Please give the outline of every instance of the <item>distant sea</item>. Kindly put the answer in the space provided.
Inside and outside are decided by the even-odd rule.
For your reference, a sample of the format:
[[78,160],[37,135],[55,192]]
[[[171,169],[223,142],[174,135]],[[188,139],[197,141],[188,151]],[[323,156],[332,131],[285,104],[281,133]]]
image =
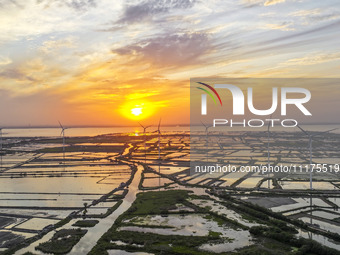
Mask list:
[[[143,130],[139,127],[133,127],[81,127],[69,128],[65,130],[65,136],[69,137],[82,136],[92,136],[108,134],[131,133],[142,134]],[[61,133],[61,128],[53,128],[47,127],[45,128],[3,128],[2,132],[4,137],[59,137]],[[339,129],[332,131],[332,133],[340,134],[340,129],[340,124],[326,124],[324,125],[300,125],[307,131],[320,132],[329,130],[335,128],[339,128]],[[190,126],[162,126],[161,129],[164,133],[168,132],[172,132],[197,131],[204,131],[204,128],[201,126],[194,126],[190,128]],[[229,128],[231,127],[219,127],[215,129],[210,128],[208,132],[214,131],[214,132],[237,131],[261,131],[266,132],[267,126],[261,128],[237,127]],[[291,128],[275,127],[270,129],[271,132],[300,132],[298,128]],[[154,131],[158,128],[156,126],[148,129],[147,131],[150,132]]]
[[[133,127],[81,127],[69,128],[65,130],[65,136],[69,137],[84,136],[94,136],[107,134],[128,133],[142,133],[143,131],[141,127]],[[2,132],[4,137],[59,137],[61,134],[61,128],[49,128],[3,128]],[[160,131],[167,132],[174,132],[189,131],[191,127],[187,126],[163,126]],[[147,129],[147,132],[155,131],[158,128],[156,127],[151,127]]]

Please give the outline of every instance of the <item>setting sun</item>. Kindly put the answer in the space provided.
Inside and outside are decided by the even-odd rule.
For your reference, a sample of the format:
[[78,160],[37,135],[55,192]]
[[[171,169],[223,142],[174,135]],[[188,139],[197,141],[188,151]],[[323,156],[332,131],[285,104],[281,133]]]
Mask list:
[[136,108],[131,109],[131,113],[136,116],[138,116],[142,114],[142,108],[140,107]]
[[132,100],[134,101],[129,101],[122,105],[121,104],[120,111],[121,115],[129,119],[133,120],[137,120],[137,121],[148,118],[154,114],[156,109],[155,108],[154,104],[148,101],[144,101],[142,102],[138,100]]

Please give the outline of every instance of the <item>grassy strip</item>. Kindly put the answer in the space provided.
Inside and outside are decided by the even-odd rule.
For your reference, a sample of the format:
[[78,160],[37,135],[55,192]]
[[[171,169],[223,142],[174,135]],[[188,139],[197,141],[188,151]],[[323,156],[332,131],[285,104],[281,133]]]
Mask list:
[[72,247],[79,242],[80,239],[86,234],[87,230],[77,229],[62,229],[55,233],[52,238],[48,241],[40,244],[35,248],[45,253],[61,254],[65,254],[71,251]]
[[114,193],[107,198],[110,200],[119,200],[124,198],[128,192],[128,189],[124,189],[123,193],[121,195],[115,194]]
[[100,221],[96,220],[80,220],[78,221],[71,226],[80,227],[93,227]]
[[54,229],[56,229],[63,226],[71,221],[72,217],[71,216],[67,216],[66,218],[60,221],[55,224],[54,225]]

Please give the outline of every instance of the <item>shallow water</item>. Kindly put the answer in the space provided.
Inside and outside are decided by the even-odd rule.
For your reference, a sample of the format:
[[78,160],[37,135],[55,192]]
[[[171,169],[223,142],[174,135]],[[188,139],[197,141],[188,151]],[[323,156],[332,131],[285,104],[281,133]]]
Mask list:
[[[92,136],[101,135],[105,134],[122,133],[129,133],[142,132],[141,127],[83,127],[81,128],[69,128],[65,133],[65,137]],[[11,129],[3,128],[3,137],[43,137],[41,136],[48,137],[60,137],[60,130],[59,126],[58,128],[19,128],[15,129],[15,128]],[[162,126],[162,131],[175,131],[179,132],[184,131],[189,131],[189,126],[172,126],[168,127],[166,126]],[[67,125],[63,123],[65,126]]]
[[238,238],[238,232],[243,232],[240,230],[236,230],[230,227],[226,226],[220,226],[216,221],[206,218],[204,214],[200,214],[180,215],[177,214],[173,215],[168,215],[168,217],[163,217],[159,215],[153,216],[139,217],[135,219],[142,224],[164,226],[169,226],[173,228],[153,228],[133,226],[128,226],[120,227],[120,230],[124,230],[142,232],[147,232],[154,233],[162,235],[173,235],[196,236],[207,236],[209,233],[209,231],[213,231],[221,233],[225,237],[234,238]]
[[2,213],[18,215],[19,218],[21,216],[19,215],[28,216],[32,216],[45,217],[47,218],[48,217],[60,219],[66,218],[73,210],[41,210],[23,209],[0,209],[0,213]]
[[[297,182],[287,181],[281,181],[280,184],[281,185],[283,189],[310,189],[310,185],[309,181],[303,182],[295,181]],[[314,189],[323,190],[334,190],[335,186],[329,182],[313,182],[313,187]]]
[[216,244],[209,243],[201,245],[199,248],[206,251],[219,253],[224,252],[234,251],[236,249],[242,248],[249,245],[253,244],[253,242],[250,235],[248,231],[238,231],[234,234],[233,238],[236,238],[231,242],[227,242]]
[[316,241],[328,247],[333,248],[339,251],[340,251],[340,242],[335,241],[326,237],[309,232],[304,232],[306,231],[299,230],[299,234],[296,235],[299,236],[303,237],[307,239],[311,239]]
[[[317,224],[319,225],[321,229],[335,233],[340,233],[340,226],[335,225],[322,221],[314,219],[312,219],[312,224]],[[299,219],[307,223],[310,223],[311,221],[309,217],[301,217]]]
[[[275,212],[279,212],[293,209],[297,209],[301,207],[308,206],[310,206],[310,199],[308,198],[291,198],[297,203],[285,205],[274,207],[270,208]],[[330,207],[329,205],[320,199],[318,198],[313,198],[313,205],[325,207]]]
[[262,177],[259,178],[255,177],[250,177],[248,178],[247,178],[241,182],[241,183],[237,185],[237,187],[244,188],[255,188],[258,183],[264,178]]
[[141,173],[143,170],[143,166],[138,166],[138,169],[134,176],[133,180],[129,186],[129,190],[122,203],[112,214],[105,218],[100,220],[98,224],[92,228],[90,228],[83,238],[75,245],[69,254],[76,255],[80,255],[87,254],[97,242],[100,237],[109,229],[118,217],[120,215],[126,211],[136,199],[136,194],[139,192],[138,187],[141,177]]
[[143,187],[153,187],[164,186],[164,185],[172,182],[171,180],[164,178],[145,178],[143,181]]
[[190,202],[196,205],[201,207],[210,206],[212,211],[220,215],[224,215],[223,216],[236,221],[244,225],[249,227],[261,225],[261,224],[251,222],[242,218],[241,215],[232,210],[231,210],[220,204],[211,200],[206,200],[196,199],[192,199],[194,200],[190,200]]
[[333,214],[337,212],[331,213],[333,212],[318,211],[314,211],[312,212],[313,216],[316,216],[331,220],[336,219],[334,218],[339,218],[340,216],[340,214]]
[[59,220],[45,219],[37,218],[33,218],[28,220],[23,223],[16,226],[18,228],[33,230],[41,230],[45,227],[52,224],[56,224]]
[[58,192],[67,193],[107,193],[113,189],[114,187],[107,185],[98,185],[97,182],[102,178],[80,177],[57,177],[53,178],[43,177],[41,178],[5,178],[0,178],[0,192],[29,192],[46,193],[44,192],[53,193],[60,193]]

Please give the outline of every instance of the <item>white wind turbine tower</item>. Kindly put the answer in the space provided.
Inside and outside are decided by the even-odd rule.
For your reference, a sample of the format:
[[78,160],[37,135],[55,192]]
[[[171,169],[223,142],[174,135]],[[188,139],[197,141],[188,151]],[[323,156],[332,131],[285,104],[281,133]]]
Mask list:
[[[160,118],[157,130],[153,132],[157,132],[158,134],[158,155],[159,166],[158,168],[160,174],[160,159],[161,159],[160,154],[160,143],[161,133],[160,128],[161,122],[161,118]],[[159,188],[160,186],[160,175],[159,176]]]
[[206,160],[208,163],[208,152],[209,154],[208,147],[208,136],[209,128],[213,126],[211,126],[205,125],[201,120],[201,124],[205,127],[206,137],[206,147],[207,151],[206,156]]
[[[268,165],[268,176],[267,174],[268,180],[268,189],[270,189],[270,181],[269,176],[270,176],[269,172],[270,162],[270,152],[269,148],[270,144],[270,122],[268,122],[267,133],[267,151],[268,163],[267,161]],[[272,115],[271,114],[270,119],[272,119]]]
[[143,128],[144,138],[144,143],[145,157],[145,165],[146,163],[146,129],[150,127],[151,127],[151,125],[147,126],[143,126],[140,122],[137,123]]
[[60,126],[62,130],[60,134],[61,135],[63,136],[63,161],[65,165],[65,130],[69,128],[67,128],[62,126],[63,125],[59,122],[61,121],[58,121]]

